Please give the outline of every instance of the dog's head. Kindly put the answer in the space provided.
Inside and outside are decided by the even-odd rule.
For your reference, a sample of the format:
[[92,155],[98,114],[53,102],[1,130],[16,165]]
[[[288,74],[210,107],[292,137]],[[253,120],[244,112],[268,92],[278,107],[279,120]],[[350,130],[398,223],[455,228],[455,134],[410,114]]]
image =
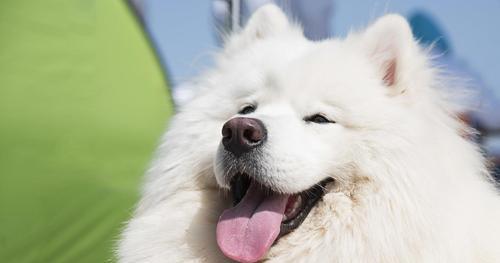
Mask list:
[[413,88],[420,85],[419,81],[428,81],[428,74],[421,70],[426,62],[413,40],[410,28],[404,19],[395,15],[386,15],[362,33],[354,34],[343,40],[309,41],[304,38],[299,28],[290,24],[286,17],[277,7],[270,5],[259,9],[241,32],[230,39],[218,60],[218,66],[209,76],[213,99],[217,98],[218,112],[225,116],[225,122],[220,129],[221,136],[214,163],[216,179],[219,186],[231,192],[236,206],[223,212],[217,227],[218,244],[225,255],[239,261],[250,262],[259,260],[277,239],[299,227],[322,197],[328,184],[346,184],[351,182],[362,161],[376,157],[376,147],[391,147],[391,143],[400,139],[396,136],[412,126],[406,123],[416,111],[414,106],[425,91],[415,92]]

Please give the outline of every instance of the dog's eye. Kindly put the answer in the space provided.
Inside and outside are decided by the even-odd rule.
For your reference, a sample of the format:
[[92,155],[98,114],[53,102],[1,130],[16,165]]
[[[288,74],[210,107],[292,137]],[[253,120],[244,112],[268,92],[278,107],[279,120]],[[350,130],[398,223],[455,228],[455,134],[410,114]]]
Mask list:
[[239,114],[248,114],[254,112],[256,108],[254,105],[247,105],[241,109],[238,113]]
[[328,123],[335,123],[335,122],[328,119],[322,115],[320,114],[316,114],[309,116],[303,119],[307,122],[312,122],[321,124]]

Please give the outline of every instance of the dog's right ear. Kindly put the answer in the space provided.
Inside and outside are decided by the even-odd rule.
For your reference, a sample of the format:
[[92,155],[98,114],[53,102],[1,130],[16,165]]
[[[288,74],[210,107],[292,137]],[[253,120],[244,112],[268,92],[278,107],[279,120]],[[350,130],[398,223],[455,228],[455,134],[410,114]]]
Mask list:
[[290,26],[288,19],[280,8],[273,4],[266,4],[258,9],[250,18],[247,23],[242,32],[242,35],[246,37],[250,41],[266,38],[284,31],[288,29]]
[[273,4],[266,4],[255,11],[248,21],[244,28],[231,38],[230,45],[240,47],[245,46],[259,40],[268,38],[290,30],[291,26],[285,13],[280,8]]

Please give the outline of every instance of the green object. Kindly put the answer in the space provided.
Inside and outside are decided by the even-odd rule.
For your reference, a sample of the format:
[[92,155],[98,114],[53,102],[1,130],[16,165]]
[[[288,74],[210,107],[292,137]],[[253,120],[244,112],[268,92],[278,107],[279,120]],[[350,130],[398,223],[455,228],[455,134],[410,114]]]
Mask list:
[[0,5],[0,263],[113,262],[113,250],[121,228],[131,213],[138,197],[139,183],[172,110],[171,102],[160,67],[142,31],[124,1],[112,0],[49,0],[39,1],[17,0],[1,0]]

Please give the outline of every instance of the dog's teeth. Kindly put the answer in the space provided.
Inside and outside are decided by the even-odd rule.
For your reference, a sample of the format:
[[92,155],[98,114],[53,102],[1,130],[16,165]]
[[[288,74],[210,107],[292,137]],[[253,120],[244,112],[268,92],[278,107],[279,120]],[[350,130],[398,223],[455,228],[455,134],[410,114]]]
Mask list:
[[302,198],[299,194],[295,199],[289,208],[288,206],[287,209],[285,211],[284,216],[282,221],[285,221],[291,218],[293,218],[297,215],[299,211],[302,206]]
[[293,204],[292,209],[291,207],[290,212],[292,212],[292,213],[296,211],[301,203],[301,196],[300,197],[299,195]]
[[302,203],[302,197],[299,195],[295,204],[294,209],[298,208]]

